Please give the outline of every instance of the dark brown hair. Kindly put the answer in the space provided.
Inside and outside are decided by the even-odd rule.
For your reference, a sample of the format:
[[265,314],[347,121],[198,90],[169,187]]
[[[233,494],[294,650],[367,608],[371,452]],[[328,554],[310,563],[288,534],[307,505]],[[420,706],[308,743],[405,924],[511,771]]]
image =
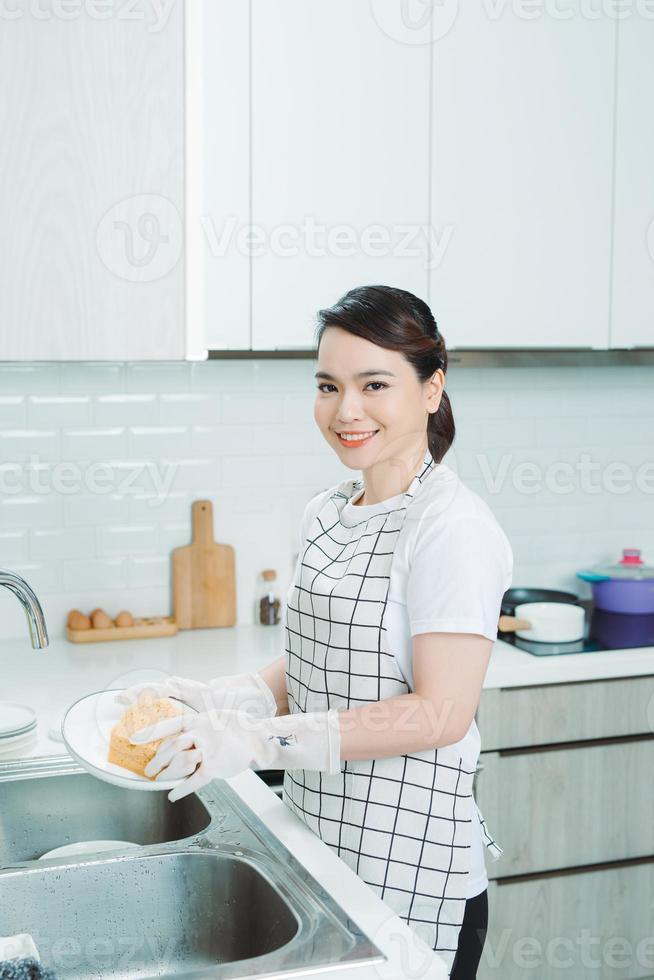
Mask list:
[[[317,350],[324,330],[331,326],[337,326],[352,334],[363,338],[383,348],[401,352],[414,368],[420,382],[426,382],[439,367],[446,373],[448,362],[445,341],[427,304],[413,294],[403,289],[381,285],[368,285],[354,288],[341,297],[333,306],[319,310],[315,344]],[[440,462],[452,444],[455,436],[455,426],[448,394],[443,390],[439,409],[429,415],[427,426],[428,446],[434,461]]]

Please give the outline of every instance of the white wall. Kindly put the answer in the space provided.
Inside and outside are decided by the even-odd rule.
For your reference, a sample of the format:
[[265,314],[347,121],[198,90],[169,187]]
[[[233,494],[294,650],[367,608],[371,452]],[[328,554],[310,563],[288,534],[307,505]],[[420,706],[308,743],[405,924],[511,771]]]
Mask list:
[[[104,606],[111,615],[126,607],[139,615],[169,613],[169,551],[190,539],[190,501],[205,496],[214,502],[215,537],[236,549],[238,622],[251,623],[253,590],[257,573],[264,567],[276,567],[284,594],[287,589],[303,506],[314,493],[350,475],[320,436],[313,420],[315,363],[310,360],[260,360],[180,364],[0,364],[0,566],[23,573],[42,599],[52,635],[60,634],[67,609]],[[513,544],[515,560],[514,584],[569,588],[587,596],[587,587],[575,578],[575,569],[618,556],[622,547],[639,547],[654,562],[654,452],[654,368],[451,368],[446,378],[458,432],[446,462],[489,503]],[[0,636],[20,635],[27,630],[16,598],[0,589]],[[595,470],[586,489],[576,469],[584,453]],[[519,465],[533,465],[535,492],[524,492]],[[172,481],[158,498],[153,476]],[[572,492],[556,491],[563,476]],[[99,462],[109,466],[101,471],[88,469]]]

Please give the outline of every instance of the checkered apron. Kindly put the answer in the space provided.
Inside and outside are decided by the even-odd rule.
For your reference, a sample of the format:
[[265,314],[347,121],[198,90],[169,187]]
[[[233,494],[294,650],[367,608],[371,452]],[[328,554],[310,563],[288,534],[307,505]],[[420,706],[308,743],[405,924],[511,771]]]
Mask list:
[[[478,756],[467,758],[453,745],[390,758],[342,762],[342,771],[335,775],[300,768],[284,771],[283,801],[415,931],[452,968],[464,911],[471,850],[472,820],[478,813],[487,846],[496,859],[502,851],[489,834],[472,795],[472,783]],[[346,525],[341,522],[342,507],[364,484],[350,479],[340,484],[322,506],[308,530],[307,543],[287,597],[285,627],[288,704],[291,713],[353,708],[410,692],[393,654],[387,651],[384,619],[394,549],[409,507],[435,464],[429,451],[398,508]]]

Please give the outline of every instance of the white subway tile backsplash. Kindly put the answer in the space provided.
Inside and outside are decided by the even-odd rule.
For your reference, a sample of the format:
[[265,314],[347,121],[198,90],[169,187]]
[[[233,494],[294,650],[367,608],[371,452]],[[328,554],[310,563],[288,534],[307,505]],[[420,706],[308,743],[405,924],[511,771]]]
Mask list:
[[255,487],[259,488],[264,485],[268,487],[279,487],[282,483],[283,461],[280,456],[271,456],[263,458],[259,456],[244,456],[240,457],[226,456],[221,460],[222,474],[222,483],[225,488],[230,489],[237,487]]
[[129,508],[130,502],[128,496],[112,493],[97,493],[93,494],[78,494],[64,499],[64,518],[66,527],[75,527],[87,525],[93,526],[124,522],[129,521]]
[[49,460],[56,459],[59,455],[59,436],[56,430],[26,429],[8,429],[0,430],[0,459],[8,461],[25,461],[34,456]]
[[0,395],[0,428],[19,429],[25,428],[27,421],[27,405],[25,397],[21,395]]
[[28,420],[30,428],[42,428],[71,425],[77,426],[91,424],[91,397],[84,395],[36,395],[28,397]]
[[25,530],[0,531],[0,567],[6,567],[9,562],[13,563],[22,561],[28,558],[29,531]]
[[126,365],[118,362],[111,363],[101,362],[68,362],[60,365],[61,373],[61,391],[65,393],[73,393],[98,394],[102,392],[109,392],[118,393],[125,390]]
[[141,362],[127,364],[125,372],[126,391],[138,393],[168,391],[188,391],[190,384],[190,363],[180,362]]
[[128,586],[127,573],[127,558],[96,558],[85,560],[68,560],[63,563],[64,581],[64,587],[66,591],[74,593],[92,590],[117,589],[124,589]]
[[38,593],[50,594],[60,592],[62,588],[62,568],[60,562],[25,562],[12,565],[12,570],[26,579],[34,590]]
[[535,425],[533,419],[492,419],[487,421],[483,421],[481,427],[481,445],[483,449],[500,446],[514,448],[533,447],[535,435]]
[[502,389],[490,391],[473,389],[461,392],[456,399],[456,406],[452,406],[455,422],[458,420],[463,423],[469,419],[508,419],[521,414],[510,412],[509,407],[510,395]]
[[97,528],[98,555],[151,555],[157,552],[157,527],[153,524],[147,525],[123,524]]
[[97,528],[97,554],[106,555],[130,556],[137,554],[155,554],[157,550],[158,538],[156,525],[145,526],[125,525],[110,525]]
[[264,424],[258,425],[252,429],[252,452],[266,456],[270,453],[272,446],[284,446],[284,457],[300,456],[306,453],[312,453],[329,452],[327,444],[316,425],[298,421],[295,425],[288,423],[277,424],[272,426]]
[[94,414],[94,423],[98,426],[105,427],[137,425],[155,425],[160,419],[160,406],[157,394],[132,394],[122,393],[101,395],[95,399]]
[[164,455],[169,456],[182,456],[188,454],[190,447],[190,439],[189,430],[183,426],[135,426],[128,429],[128,449],[129,455],[143,458],[158,458]]
[[187,491],[192,491],[195,498],[197,487],[208,486],[215,489],[221,486],[221,472],[224,461],[207,457],[195,459],[171,459],[163,458],[158,461],[159,469],[156,475],[164,492],[172,491],[176,492]]
[[191,438],[191,449],[195,455],[209,457],[222,457],[226,455],[239,454],[247,455],[254,452],[255,430],[252,426],[225,425],[219,426],[204,426],[200,425],[192,427]]
[[186,393],[165,393],[160,396],[160,421],[162,425],[193,425],[204,424],[216,427],[221,421],[222,402],[220,394],[216,393],[195,391]]
[[[127,565],[127,580],[130,589],[142,589],[156,587],[168,587],[170,582],[170,560],[166,557],[139,557],[129,559]],[[168,608],[161,610],[150,610],[154,614],[168,614]]]
[[0,530],[4,531],[25,528],[52,526],[63,527],[63,499],[58,495],[52,493],[40,496],[30,495],[3,496],[0,500]]
[[[189,520],[184,522],[164,524],[160,526],[159,533],[159,544],[160,550],[167,555],[174,549],[189,544],[191,540],[191,530],[190,513]],[[216,516],[214,512],[214,523],[216,523]]]
[[223,419],[226,424],[249,425],[277,423],[283,421],[283,396],[267,392],[265,398],[260,397],[262,391],[258,390],[256,395],[238,392],[226,392],[223,396],[222,402],[223,408]]
[[284,396],[282,408],[282,420],[285,424],[298,427],[305,426],[310,422],[315,428],[315,423],[313,419],[313,413],[315,401],[315,396],[314,392],[309,391],[288,394]]
[[[195,498],[213,500],[216,539],[233,545],[236,551],[239,617],[251,622],[251,595],[258,570],[270,564],[285,582],[298,544],[298,526],[305,504],[317,492],[361,472],[345,467],[321,435],[313,419],[316,361],[259,359],[177,363],[66,363],[0,364],[0,563],[22,569],[39,591],[72,595],[63,605],[87,604],[165,614],[170,595],[170,551],[191,541],[191,505]],[[458,368],[454,353],[446,383],[458,434],[444,461],[489,504],[511,541],[514,552],[514,584],[562,587],[585,594],[575,571],[605,558],[618,558],[622,547],[642,547],[645,557],[654,562],[654,369],[645,366],[613,368]],[[591,487],[581,480],[584,458],[591,463]]]
[[59,561],[69,558],[86,558],[95,556],[96,551],[95,542],[95,529],[91,526],[78,527],[35,529],[30,532],[29,552],[31,558],[43,561]]
[[170,492],[164,495],[159,495],[153,492],[146,492],[130,495],[128,514],[130,523],[156,523],[160,526],[166,522],[189,522],[190,527],[191,505],[193,495],[183,492]]
[[71,429],[64,429],[62,435],[62,458],[68,460],[98,460],[110,456],[125,455],[127,451],[127,431],[125,427],[116,426],[105,428]]
[[16,394],[56,394],[60,392],[60,364],[47,362],[39,363],[5,362],[0,364],[0,391],[3,395]]
[[[281,480],[283,487],[300,486],[310,487],[319,484],[325,473],[324,456],[316,452],[308,453],[281,457],[281,464],[282,473]],[[360,472],[355,470],[347,471],[337,479],[347,479],[350,475],[354,478],[360,478]]]

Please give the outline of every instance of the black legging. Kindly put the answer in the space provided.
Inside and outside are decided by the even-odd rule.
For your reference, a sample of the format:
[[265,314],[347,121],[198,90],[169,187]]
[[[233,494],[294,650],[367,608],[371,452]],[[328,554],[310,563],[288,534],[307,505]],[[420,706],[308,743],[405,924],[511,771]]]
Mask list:
[[466,900],[463,922],[459,933],[458,946],[449,980],[475,980],[478,966],[486,936],[488,921],[488,906],[487,889],[481,893]]

